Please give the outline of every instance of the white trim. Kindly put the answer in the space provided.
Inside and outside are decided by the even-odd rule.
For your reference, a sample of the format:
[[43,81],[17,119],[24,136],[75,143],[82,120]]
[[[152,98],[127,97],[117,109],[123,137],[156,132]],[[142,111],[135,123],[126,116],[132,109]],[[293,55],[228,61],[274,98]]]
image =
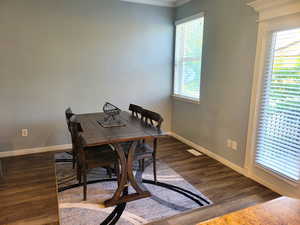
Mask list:
[[196,104],[200,104],[200,99],[194,98],[189,97],[176,94],[175,94],[171,96],[173,97],[173,99],[180,101],[191,103]]
[[[287,195],[288,193],[288,188],[295,190],[300,187],[300,185],[276,173],[256,165],[255,161],[256,143],[257,135],[256,133],[258,125],[257,125],[259,117],[260,103],[261,96],[264,76],[265,62],[267,51],[267,43],[271,33],[272,32],[280,30],[292,29],[300,26],[300,14],[293,14],[275,19],[276,15],[275,14],[272,20],[265,20],[259,22],[258,31],[256,53],[256,57],[255,61],[253,79],[251,97],[249,118],[248,127],[248,132],[246,148],[245,167],[247,169],[249,176],[261,183],[262,178],[260,178],[256,175],[257,171],[265,172],[264,179],[268,178],[267,181],[263,181],[266,183],[275,181],[279,184],[270,189],[278,190],[279,193]],[[275,8],[279,6],[279,2],[291,3],[295,1],[291,0],[280,0],[282,1],[274,0]],[[265,11],[263,10],[268,10],[269,5],[260,6],[256,5],[257,10],[262,10],[263,14]],[[261,0],[261,2],[267,2],[270,0]],[[300,6],[299,11],[300,13]]]
[[255,1],[247,4],[251,7],[254,8],[255,11],[259,12],[259,21],[262,21],[272,19],[279,17],[295,14],[300,12],[300,1],[298,0],[257,0]]
[[287,195],[286,191],[279,188],[275,185],[264,180],[254,174],[250,175],[247,177],[266,187],[275,192],[281,194],[279,195],[287,196]]
[[172,7],[178,7],[183,5],[191,1],[192,0],[121,0],[119,1],[128,2],[142,4],[153,5],[157,6]]
[[199,12],[201,13],[196,14],[192,16],[191,16],[178,20],[175,21],[175,25],[177,25],[191,21],[205,16],[205,13],[203,12]]
[[247,173],[245,169],[241,167],[218,155],[199,145],[177,134],[173,132],[171,132],[170,136],[171,136],[178,140],[203,153],[229,167],[239,173],[243,175],[247,176]]
[[177,0],[175,5],[177,6],[175,7],[178,7],[186,4],[192,0]]
[[229,167],[239,173],[265,186],[273,191],[278,193],[282,195],[286,195],[286,192],[278,187],[258,177],[254,174],[249,174],[247,168],[240,167],[226,159],[220,156],[201,146],[177,134],[173,132],[169,132],[169,135],[182,142],[203,153],[208,156]]
[[71,144],[66,144],[64,145],[58,145],[42,147],[33,148],[23,149],[11,150],[0,152],[0,158],[10,157],[13,156],[19,156],[24,155],[37,153],[52,152],[67,150],[69,150],[73,147],[72,146]]
[[159,0],[119,0],[121,1],[135,3],[151,5],[160,6],[171,7],[175,7],[176,3],[175,1],[171,1]]
[[261,94],[261,89],[263,82],[264,65],[266,52],[266,44],[267,40],[266,27],[266,23],[260,23],[258,30],[258,34],[256,51],[256,55],[254,68],[254,72],[252,86],[251,95],[250,108],[250,112],[248,124],[248,135],[247,139],[246,148],[245,167],[249,170],[253,169],[254,164],[253,160],[255,155],[256,134],[257,126],[257,119],[259,115],[259,101]]
[[262,170],[266,173],[270,174],[270,175],[279,179],[285,182],[286,183],[290,184],[291,186],[298,187],[299,185],[299,181],[295,181],[290,178],[285,176],[286,175],[281,175],[281,174],[266,167],[264,167],[264,166],[257,163],[255,163],[255,167]]

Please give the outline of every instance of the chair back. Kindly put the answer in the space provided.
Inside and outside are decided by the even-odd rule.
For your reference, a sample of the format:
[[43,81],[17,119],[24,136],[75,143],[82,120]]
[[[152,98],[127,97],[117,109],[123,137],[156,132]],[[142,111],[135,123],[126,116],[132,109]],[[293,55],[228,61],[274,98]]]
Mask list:
[[74,116],[72,116],[69,121],[70,121],[70,130],[72,142],[72,146],[76,151],[74,152],[79,152],[76,150],[79,150],[82,144],[82,140],[80,133],[82,132],[82,128],[80,124],[76,121],[76,117]]
[[132,112],[132,116],[134,116],[138,118],[141,118],[143,110],[144,109],[140,106],[134,104],[130,104],[129,106],[129,110]]
[[69,131],[71,131],[70,128],[70,120],[73,115],[75,115],[72,111],[70,107],[68,107],[65,111],[65,116],[68,128]]
[[161,125],[164,120],[163,119],[161,115],[155,112],[145,109],[143,109],[142,114],[142,121],[143,121],[148,124],[148,125],[153,126],[159,129],[161,128]]

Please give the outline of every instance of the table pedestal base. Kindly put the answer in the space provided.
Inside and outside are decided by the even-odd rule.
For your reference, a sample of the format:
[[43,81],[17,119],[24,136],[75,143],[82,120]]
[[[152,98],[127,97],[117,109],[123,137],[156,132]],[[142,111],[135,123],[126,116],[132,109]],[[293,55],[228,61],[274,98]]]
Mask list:
[[132,201],[144,198],[151,197],[151,193],[147,191],[145,191],[141,193],[136,193],[125,195],[121,197],[117,200],[116,201],[112,199],[106,200],[104,203],[105,207],[110,207],[118,204]]
[[[128,154],[126,156],[124,149],[124,147],[120,144],[115,144],[114,146],[119,158],[120,166],[121,167],[120,171],[120,175],[118,179],[118,187],[113,196],[111,199],[105,201],[104,204],[107,207],[120,204],[126,202],[137,200],[143,198],[150,197],[151,193],[148,191],[142,190],[142,189],[138,184],[133,173],[133,163],[135,151],[138,141],[132,141],[128,150]],[[123,191],[130,185],[137,192],[135,193],[124,195],[122,195]]]

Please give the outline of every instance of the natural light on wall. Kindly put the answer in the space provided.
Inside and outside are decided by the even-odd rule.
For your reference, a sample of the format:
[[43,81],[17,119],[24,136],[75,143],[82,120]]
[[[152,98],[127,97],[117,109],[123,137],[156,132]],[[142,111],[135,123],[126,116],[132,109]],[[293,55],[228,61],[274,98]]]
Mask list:
[[176,22],[176,39],[175,48],[174,89],[174,97],[185,98],[191,100],[199,101],[200,97],[200,85],[202,57],[203,35],[204,22],[204,18],[203,14],[200,14],[187,19]]
[[256,163],[265,168],[283,176],[291,180],[296,181],[300,181],[300,28],[283,31],[273,32],[269,42],[269,50],[266,59],[266,65],[264,73],[264,83],[261,101],[261,105],[258,132],[256,158]]

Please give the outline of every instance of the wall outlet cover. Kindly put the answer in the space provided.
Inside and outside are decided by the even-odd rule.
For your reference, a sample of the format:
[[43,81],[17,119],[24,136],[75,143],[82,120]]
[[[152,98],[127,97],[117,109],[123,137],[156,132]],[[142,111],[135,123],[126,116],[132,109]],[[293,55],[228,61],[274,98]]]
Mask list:
[[236,141],[232,141],[231,146],[232,144],[232,148],[233,150],[237,150],[238,146],[237,142]]
[[232,140],[231,139],[227,139],[227,147],[230,148],[232,147]]
[[22,131],[22,136],[25,137],[29,136],[28,135],[28,129],[22,129],[21,133]]

